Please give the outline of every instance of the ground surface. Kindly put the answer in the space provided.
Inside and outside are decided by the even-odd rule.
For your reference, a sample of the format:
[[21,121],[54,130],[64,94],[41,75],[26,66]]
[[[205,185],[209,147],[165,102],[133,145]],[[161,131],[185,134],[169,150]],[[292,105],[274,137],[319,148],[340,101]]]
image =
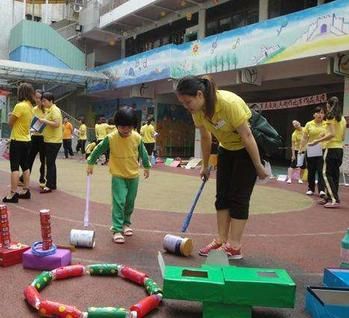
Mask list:
[[[286,268],[297,284],[297,299],[295,309],[276,309],[254,308],[253,318],[309,317],[304,311],[304,298],[306,285],[320,285],[324,267],[339,265],[340,242],[349,224],[349,189],[341,186],[342,208],[337,210],[326,210],[316,204],[317,197],[307,197],[303,194],[306,190],[306,185],[288,184],[271,180],[267,185],[257,186],[252,201],[252,213],[245,232],[243,253],[245,258],[240,261],[231,261],[231,265],[254,267]],[[180,230],[184,215],[188,211],[194,196],[200,185],[197,170],[186,170],[179,168],[155,167],[152,171],[150,179],[141,181],[133,219],[134,236],[121,246],[113,243],[109,232],[110,220],[110,178],[106,167],[98,165],[92,178],[91,201],[91,217],[92,227],[96,232],[96,247],[92,249],[79,249],[73,253],[73,263],[91,264],[98,263],[114,263],[127,264],[134,268],[147,272],[161,286],[162,281],[157,259],[157,252],[162,250],[163,237],[168,233],[180,235]],[[59,159],[57,163],[58,167],[58,190],[49,194],[39,194],[37,180],[37,166],[33,167],[32,200],[21,200],[19,204],[9,204],[12,239],[29,244],[40,239],[39,208],[51,208],[53,238],[56,244],[68,244],[71,228],[82,228],[82,220],[85,204],[84,200],[86,183],[85,165],[76,160],[65,160]],[[124,281],[120,278],[97,278],[85,277],[55,282],[41,292],[44,298],[76,306],[84,311],[90,306],[120,306],[128,307],[144,297],[143,289]],[[164,252],[165,263],[173,265],[200,266],[206,259],[197,255],[198,249],[212,239],[216,227],[213,207],[214,191],[214,174],[206,186],[186,235],[194,240],[194,254],[190,257],[178,257]],[[31,283],[38,272],[30,270],[24,270],[20,264],[5,268],[0,268],[0,277],[2,292],[0,299],[0,318],[37,317],[37,313],[29,308],[23,300],[23,288]],[[148,317],[185,317],[192,318],[201,317],[201,305],[197,303],[166,300],[159,310],[152,313]],[[9,162],[0,161],[0,193],[5,195],[9,188]]]

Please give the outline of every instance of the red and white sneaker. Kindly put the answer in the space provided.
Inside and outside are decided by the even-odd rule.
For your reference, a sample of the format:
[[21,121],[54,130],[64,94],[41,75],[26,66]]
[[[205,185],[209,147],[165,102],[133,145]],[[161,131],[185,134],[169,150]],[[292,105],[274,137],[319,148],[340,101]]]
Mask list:
[[242,259],[243,257],[243,255],[241,253],[241,248],[237,249],[235,249],[228,244],[224,244],[217,250],[221,250],[224,251],[228,258],[229,259]]
[[324,203],[324,207],[327,208],[338,208],[340,207],[340,203],[336,202],[327,202],[325,205]]
[[199,255],[207,257],[209,252],[212,250],[214,250],[219,249],[222,245],[222,243],[218,243],[215,239],[213,241],[206,246],[200,249],[199,251]]

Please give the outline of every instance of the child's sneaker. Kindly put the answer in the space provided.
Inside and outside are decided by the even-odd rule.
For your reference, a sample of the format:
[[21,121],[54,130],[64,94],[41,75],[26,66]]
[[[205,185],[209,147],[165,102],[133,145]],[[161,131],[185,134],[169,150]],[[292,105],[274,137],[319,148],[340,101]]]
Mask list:
[[298,182],[298,184],[303,184],[303,180],[301,179],[299,179]]
[[315,193],[311,190],[309,190],[306,192],[307,193],[305,194],[310,196],[314,194]]
[[213,241],[206,246],[200,249],[199,251],[199,255],[204,256],[208,256],[208,254],[211,250],[215,250],[221,247],[222,245],[222,243],[218,243],[215,239]]
[[241,248],[237,249],[235,249],[229,245],[228,244],[224,244],[217,250],[223,250],[229,259],[242,259],[243,257],[241,253]]
[[291,178],[290,180],[289,178],[287,181],[288,184],[291,184],[292,182]]
[[324,191],[320,191],[319,195],[321,199],[322,198],[325,198],[326,197],[326,193]]

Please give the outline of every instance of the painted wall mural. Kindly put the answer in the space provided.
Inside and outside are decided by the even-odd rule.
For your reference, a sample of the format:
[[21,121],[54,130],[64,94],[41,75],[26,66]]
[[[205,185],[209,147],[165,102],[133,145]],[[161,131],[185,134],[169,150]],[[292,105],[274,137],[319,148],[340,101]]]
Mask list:
[[[99,67],[94,70],[110,75],[112,88],[122,87],[171,77],[180,78],[186,75],[195,75],[220,72],[295,59],[344,51],[349,50],[349,0],[338,0],[333,2],[291,14],[211,36],[198,41],[189,42],[181,45],[169,45],[105,65]],[[107,89],[106,85],[98,85],[91,89]]]

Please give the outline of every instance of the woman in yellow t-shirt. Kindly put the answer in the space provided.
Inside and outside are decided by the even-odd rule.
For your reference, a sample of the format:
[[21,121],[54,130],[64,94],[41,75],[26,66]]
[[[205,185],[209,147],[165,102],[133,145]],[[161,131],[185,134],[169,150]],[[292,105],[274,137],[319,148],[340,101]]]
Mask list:
[[[31,141],[30,132],[30,128],[33,116],[34,90],[31,84],[23,83],[18,87],[18,96],[17,94],[18,101],[13,110],[9,115],[8,124],[11,129],[10,142],[10,156],[11,178],[11,192],[7,196],[3,198],[3,202],[7,203],[18,203],[18,199],[30,199],[31,196],[29,188],[30,170],[28,158],[29,154]],[[24,183],[23,190],[18,193],[17,190],[19,179],[19,167],[21,167],[23,174],[23,179]]]
[[[322,197],[326,196],[325,190],[325,186],[323,177],[322,173],[323,165],[323,157],[321,152],[312,154],[309,147],[306,152],[307,156],[306,158],[308,173],[308,189],[306,193],[308,195],[313,195],[315,192],[315,179],[317,173],[318,181],[317,185],[319,196]],[[303,138],[301,144],[301,151],[303,151],[306,145],[316,139],[326,134],[326,124],[324,120],[324,116],[325,114],[324,110],[321,106],[317,106],[315,110],[313,115],[314,119],[306,123],[304,129]]]
[[215,203],[217,214],[218,235],[213,241],[199,251],[200,256],[207,256],[211,250],[220,249],[231,259],[241,259],[241,241],[244,229],[248,218],[250,197],[254,187],[257,175],[260,179],[265,179],[268,175],[261,161],[257,145],[250,129],[248,121],[251,116],[251,111],[244,101],[234,93],[222,90],[217,90],[215,84],[211,78],[207,77],[190,76],[180,79],[176,89],[177,98],[192,115],[196,127],[200,129],[202,157],[202,165],[199,177],[207,179],[209,175],[208,165],[211,148],[211,134],[215,135],[219,142],[216,186],[217,190]]
[[78,142],[76,148],[76,150],[77,154],[80,150],[82,155],[81,160],[84,159],[85,149],[87,137],[87,127],[85,123],[85,119],[83,118],[79,118],[79,126],[78,135],[79,133]]
[[46,115],[44,119],[38,119],[46,125],[46,126],[43,132],[44,136],[45,151],[46,157],[46,166],[47,170],[46,181],[46,186],[41,189],[40,193],[47,193],[51,192],[57,188],[57,181],[56,160],[58,152],[61,146],[63,137],[62,122],[62,115],[60,110],[54,103],[54,98],[53,94],[49,92],[45,92],[42,96],[42,103],[46,110]]
[[301,147],[301,140],[302,142],[304,128],[301,125],[297,120],[293,120],[292,123],[294,130],[291,137],[291,149],[292,153],[291,160],[291,164],[288,170],[288,176],[287,183],[291,184],[292,182],[292,177],[295,169],[300,168],[300,172],[298,180],[298,183],[303,184],[302,177],[306,168],[306,163],[305,159],[300,167],[297,167],[297,157]]
[[324,147],[324,153],[323,158],[324,162],[323,169],[323,173],[326,189],[326,197],[319,202],[319,203],[324,205],[325,208],[336,208],[340,207],[340,201],[338,193],[339,185],[339,177],[340,173],[339,169],[342,164],[343,156],[343,150],[346,127],[346,121],[342,114],[341,108],[337,97],[331,97],[327,102],[326,106],[327,110],[326,119],[327,129],[325,135],[314,140],[311,144],[314,145],[322,142],[327,141]]

